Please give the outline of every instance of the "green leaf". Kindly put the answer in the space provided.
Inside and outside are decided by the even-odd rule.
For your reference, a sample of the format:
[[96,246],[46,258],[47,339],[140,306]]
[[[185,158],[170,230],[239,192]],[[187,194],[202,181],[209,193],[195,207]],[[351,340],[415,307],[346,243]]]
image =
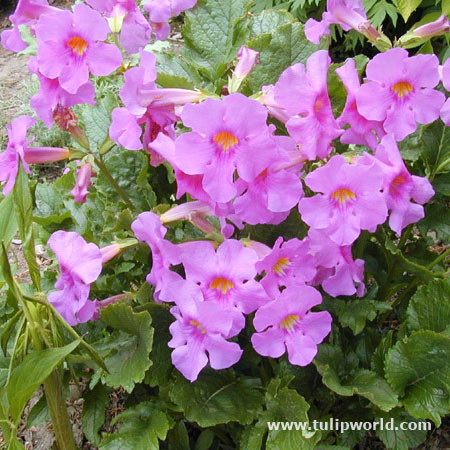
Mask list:
[[450,0],[442,0],[442,14],[449,15],[450,15]]
[[209,0],[205,2],[199,2],[196,7],[186,12],[185,23],[182,33],[185,41],[185,45],[182,55],[196,65],[205,69],[213,81],[222,77],[228,64],[235,58],[238,50],[243,43],[242,37],[236,40],[237,25],[247,14],[250,2],[246,0]]
[[357,394],[369,399],[371,402],[384,411],[388,411],[396,406],[398,400],[397,396],[385,379],[379,376],[375,372],[364,369],[358,369],[352,374],[347,373],[343,365],[345,358],[341,349],[327,344],[322,344],[318,354],[315,358],[314,363],[318,371],[322,376],[322,380],[325,385],[333,391],[342,396],[350,396]]
[[10,243],[17,231],[18,226],[15,213],[14,204],[14,200],[13,195],[9,195],[3,199],[0,204],[0,241],[4,242],[6,249],[8,249]]
[[[213,431],[209,429],[207,429],[202,431],[197,439],[194,450],[209,450],[211,447],[213,443],[215,435]],[[249,450],[251,449],[246,449]]]
[[152,348],[153,336],[152,320],[148,312],[134,313],[131,307],[123,303],[114,303],[101,310],[101,319],[108,325],[117,330],[114,335],[116,344],[104,361],[110,373],[104,375],[105,382],[110,386],[116,388],[122,386],[128,393],[133,390],[135,383],[141,382],[144,378],[146,370],[153,364],[149,358],[149,354]]
[[[407,414],[401,409],[395,409],[388,413],[378,411],[376,414],[377,417],[375,422],[379,422],[382,418],[384,422],[384,429],[382,430],[377,428],[375,432],[388,449],[393,450],[408,450],[421,444],[427,438],[427,431],[418,428],[425,422],[423,422],[413,418]],[[400,427],[403,422],[403,424],[414,423],[416,424],[417,429],[403,431]],[[389,431],[385,425],[393,420],[394,425],[394,429]]]
[[425,216],[426,217],[419,222],[419,228],[424,236],[431,230],[435,230],[437,239],[445,242],[450,240],[450,210],[447,205],[439,203],[435,203],[430,205],[426,206]]
[[[192,89],[196,86],[203,85],[203,80],[198,71],[190,62],[180,55],[175,55],[162,53],[157,56],[157,69],[158,75],[157,82],[162,88],[177,87],[184,87],[187,89]],[[179,85],[174,87],[174,81]]]
[[94,389],[84,394],[84,402],[82,414],[82,425],[84,434],[91,443],[98,446],[101,440],[98,432],[105,421],[105,413],[109,400],[109,394],[107,389],[102,384],[98,384]]
[[45,395],[42,395],[36,404],[32,408],[27,416],[27,420],[26,424],[27,428],[29,428],[50,420],[50,416]]
[[175,426],[175,427],[170,430],[168,434],[168,440],[167,438],[169,450],[190,450],[189,437],[186,427],[183,421],[179,421]]
[[152,403],[148,402],[142,402],[121,413],[114,419],[114,423],[121,422],[120,428],[118,433],[112,434],[103,439],[99,447],[102,450],[156,450],[160,449],[158,440],[165,441],[169,427],[169,422],[165,413],[156,409]]
[[11,414],[15,423],[19,422],[24,407],[35,391],[45,380],[51,373],[80,343],[82,339],[78,339],[63,347],[45,349],[28,354],[18,366],[13,371],[10,377],[7,387],[7,393]]
[[410,301],[407,311],[407,322],[409,329],[413,331],[424,330],[431,330],[439,333],[444,332],[449,333],[450,329],[450,278],[443,280],[436,280],[426,285],[421,285]]
[[424,128],[422,135],[422,139],[424,147],[422,155],[425,164],[427,168],[427,174],[432,180],[436,174],[449,171],[450,157],[450,128],[445,126],[441,120],[436,121]]
[[20,234],[20,237],[23,243],[23,253],[26,260],[31,278],[35,287],[39,290],[41,290],[40,279],[40,273],[36,258],[32,224],[33,212],[33,201],[26,172],[20,164],[20,166],[14,188],[14,202],[16,209],[16,216]]
[[450,402],[449,394],[450,386],[450,338],[431,331],[420,331],[414,333],[403,341],[399,341],[389,352],[386,358],[385,369],[386,377],[389,383],[399,396],[401,401],[410,415],[419,419],[430,419],[434,421],[436,426],[440,426],[442,416],[448,413]]
[[422,2],[422,0],[397,0],[397,6],[402,16],[405,21],[406,22],[412,13],[419,7]]
[[253,15],[245,22],[248,27],[250,34],[250,40],[262,34],[270,34],[276,31],[278,27],[290,23],[296,22],[295,16],[286,11],[269,9],[261,12],[261,13]]
[[249,76],[246,83],[253,93],[259,91],[263,85],[271,84],[276,82],[283,71],[290,66],[300,62],[304,63],[313,52],[317,51],[321,47],[314,44],[307,40],[304,33],[304,26],[297,22],[283,25],[279,27],[271,34],[263,34],[246,43],[247,46],[260,52],[259,61]]
[[242,381],[236,378],[228,371],[208,371],[201,374],[198,380],[192,383],[179,375],[169,391],[170,399],[182,408],[188,421],[196,422],[200,427],[208,427],[223,423],[235,421],[243,425],[248,425],[253,421],[263,402],[262,393],[254,386],[250,384],[248,379]]
[[37,223],[45,226],[54,223],[59,224],[71,217],[71,213],[65,208],[62,195],[54,184],[44,183],[39,183],[36,187],[35,193],[36,205],[34,216],[34,221]]

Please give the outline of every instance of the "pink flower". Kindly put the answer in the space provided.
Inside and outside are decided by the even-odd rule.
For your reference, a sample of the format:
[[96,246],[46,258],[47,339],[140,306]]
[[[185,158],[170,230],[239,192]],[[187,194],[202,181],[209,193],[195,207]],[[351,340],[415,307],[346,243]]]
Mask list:
[[277,299],[263,306],[257,311],[253,323],[257,332],[253,335],[251,340],[255,351],[263,356],[275,358],[282,356],[287,350],[289,362],[294,365],[305,366],[311,362],[317,353],[317,346],[330,333],[332,318],[328,312],[307,312],[313,307],[321,303],[322,299],[320,293],[314,288],[305,285],[286,288]]
[[52,79],[58,78],[61,87],[70,93],[75,94],[83,84],[87,83],[89,79],[89,73],[99,76],[109,75],[121,65],[122,59],[120,51],[116,46],[104,43],[109,33],[109,27],[105,19],[96,11],[83,4],[77,4],[74,8],[74,13],[67,11],[61,11],[43,15],[36,26],[36,33],[38,44],[38,51],[37,55],[40,72],[45,76]]
[[294,285],[298,285],[312,280],[316,273],[313,257],[308,254],[309,247],[307,243],[296,239],[292,239],[283,243],[283,238],[279,237],[275,243],[271,252],[263,259],[255,265],[259,273],[265,271],[265,276],[262,278],[261,283],[270,297],[275,298],[280,294],[279,288]]
[[376,55],[368,64],[366,69],[367,79],[356,94],[356,100],[359,113],[369,120],[382,121],[386,133],[392,133],[397,141],[403,140],[407,136],[415,131],[417,127],[416,122],[427,124],[436,120],[445,101],[445,95],[433,89],[439,82],[438,59],[435,55],[424,54],[408,57],[408,52],[400,48],[395,48],[383,53]]
[[59,9],[49,5],[47,0],[19,0],[14,14],[10,15],[9,18],[14,28],[6,30],[1,33],[1,42],[4,48],[10,51],[19,52],[26,49],[27,45],[22,39],[20,34],[19,25],[25,25],[30,27],[32,33],[34,33],[34,26],[41,15],[52,12],[59,11]]
[[299,210],[304,221],[314,229],[324,230],[335,243],[341,246],[353,243],[359,235],[361,229],[374,232],[379,224],[383,223],[387,216],[387,209],[385,200],[381,191],[383,180],[383,174],[377,165],[351,164],[346,163],[345,158],[340,155],[334,155],[326,165],[311,172],[305,179],[305,183],[312,191],[321,193],[312,197],[302,199],[299,204]]
[[234,70],[233,71],[231,79],[229,79],[229,92],[232,93],[237,92],[242,83],[247,77],[251,72],[255,66],[259,61],[259,52],[251,49],[245,46],[242,46],[239,51],[237,56],[238,60]]
[[172,290],[174,283],[182,279],[180,275],[170,270],[171,266],[179,264],[182,252],[180,247],[163,238],[168,230],[162,224],[158,216],[151,212],[145,212],[140,214],[131,226],[131,227],[138,240],[145,242],[150,248],[152,252],[152,267],[151,271],[146,278],[147,282],[155,287],[155,300],[160,301],[173,301],[173,295]]
[[322,16],[322,21],[319,22],[314,19],[309,19],[305,25],[305,34],[308,39],[314,43],[319,44],[322,36],[329,36],[330,32],[329,28],[331,24],[338,24],[346,31],[354,29],[370,38],[376,39],[380,35],[370,23],[368,20],[361,0],[327,0],[327,9]]
[[325,158],[330,153],[332,140],[343,134],[333,116],[327,89],[327,73],[331,61],[326,50],[320,50],[310,56],[305,66],[300,63],[290,67],[284,71],[275,86],[275,100],[291,117],[286,124],[289,133],[300,146],[300,150],[307,159],[314,160],[318,157]]
[[347,97],[345,106],[341,116],[336,120],[340,128],[349,123],[350,128],[346,129],[341,137],[341,143],[348,144],[364,145],[372,149],[375,149],[380,138],[386,134],[383,128],[383,122],[368,120],[358,112],[356,101],[356,95],[360,87],[360,82],[354,59],[350,59],[342,66],[335,70],[342,81],[347,91]]
[[75,186],[70,192],[73,197],[75,202],[82,203],[86,202],[86,198],[89,193],[88,188],[91,184],[92,168],[89,162],[83,164],[81,168],[77,170],[77,177]]
[[317,269],[317,274],[311,282],[312,285],[322,285],[323,289],[330,295],[334,297],[342,295],[354,295],[355,293],[360,297],[364,295],[365,286],[364,283],[364,261],[360,259],[353,260],[351,246],[340,246],[331,240],[324,231],[320,230],[310,229],[305,240],[309,248],[308,253],[313,259],[313,264]]
[[246,325],[242,313],[248,314],[254,311],[269,300],[262,286],[254,279],[257,273],[255,267],[258,257],[256,253],[249,248],[245,248],[241,242],[236,240],[226,240],[219,247],[216,252],[210,242],[200,242],[192,243],[188,250],[181,257],[186,274],[186,279],[200,285],[205,301],[212,301],[219,304],[223,309],[233,312],[233,330],[238,332]]
[[128,53],[136,53],[149,42],[151,35],[151,29],[150,25],[139,9],[135,0],[86,0],[91,7],[104,14],[110,19],[110,23],[117,21],[120,25],[117,31],[120,32],[120,40],[123,47]]
[[215,201],[223,203],[230,201],[237,193],[237,189],[234,183],[234,174],[236,170],[241,178],[247,182],[253,181],[270,163],[272,157],[273,147],[270,130],[266,123],[267,117],[267,111],[261,104],[237,93],[226,97],[222,100],[215,100],[209,99],[198,105],[186,105],[183,110],[182,117],[184,125],[191,128],[192,132],[185,133],[178,137],[176,141],[175,164],[185,173],[191,175],[203,175],[202,185],[204,189],[211,197]]
[[49,79],[39,72],[37,57],[31,57],[28,64],[29,71],[38,76],[40,83],[40,91],[32,97],[30,101],[31,106],[36,112],[41,120],[50,128],[53,123],[53,113],[57,110],[59,106],[66,108],[79,104],[87,103],[91,105],[95,105],[95,90],[93,84],[89,81],[79,87],[76,93],[70,93],[63,89],[59,83],[58,79]]
[[57,231],[48,239],[48,244],[57,257],[60,267],[61,275],[55,284],[56,291],[50,293],[48,299],[63,317],[71,326],[91,320],[96,310],[95,302],[89,301],[90,284],[96,281],[102,270],[102,255],[99,248],[94,243],[87,243],[81,236],[74,232]]
[[[411,223],[415,223],[422,219],[425,215],[423,205],[433,197],[435,191],[427,178],[411,175],[405,165],[393,136],[387,135],[382,140],[377,149],[374,157],[366,156],[369,161],[377,160],[384,176],[383,191],[388,209],[391,211],[389,219],[389,224],[399,237],[404,228]],[[412,199],[416,203],[411,203]]]
[[170,310],[177,320],[169,326],[173,338],[168,342],[169,347],[176,349],[172,353],[172,362],[183,375],[192,382],[196,380],[200,372],[209,361],[212,368],[218,370],[230,367],[240,359],[242,352],[238,344],[225,340],[237,334],[232,332],[232,313],[223,310],[217,303],[202,301],[202,294],[200,289],[196,284],[188,282],[181,282],[178,287],[179,295],[176,306]]
[[[441,69],[441,74],[442,82],[446,90],[450,92],[450,59],[447,59]],[[446,126],[450,126],[450,98],[446,100],[446,101],[440,112],[440,116],[442,120]]]
[[0,154],[0,182],[7,181],[2,191],[5,196],[9,194],[14,186],[19,166],[19,162],[21,162],[26,172],[31,173],[28,164],[37,163],[53,162],[65,159],[70,156],[70,150],[63,148],[39,147],[29,147],[33,140],[27,141],[27,131],[36,121],[29,116],[23,115],[13,120],[7,128],[9,140],[5,151]]

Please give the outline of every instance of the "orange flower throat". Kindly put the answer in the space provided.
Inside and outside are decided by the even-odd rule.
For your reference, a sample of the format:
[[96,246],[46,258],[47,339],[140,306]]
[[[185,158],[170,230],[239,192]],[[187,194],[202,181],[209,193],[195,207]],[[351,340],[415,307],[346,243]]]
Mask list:
[[74,36],[68,40],[67,45],[76,53],[80,56],[81,56],[86,52],[88,45],[87,41],[84,39],[78,36]]
[[239,143],[238,139],[232,134],[228,132],[224,131],[215,135],[213,139],[216,144],[220,147],[221,147],[223,151],[227,152],[228,151]]

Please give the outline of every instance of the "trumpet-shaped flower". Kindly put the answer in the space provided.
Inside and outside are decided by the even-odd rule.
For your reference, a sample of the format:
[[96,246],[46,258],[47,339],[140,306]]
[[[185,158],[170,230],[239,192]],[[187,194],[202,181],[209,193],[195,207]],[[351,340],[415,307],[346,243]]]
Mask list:
[[327,73],[331,61],[326,50],[319,50],[311,55],[307,60],[306,67],[300,63],[290,67],[284,71],[275,86],[274,97],[277,104],[286,110],[291,117],[286,124],[289,133],[300,146],[300,150],[307,159],[314,160],[318,157],[325,158],[330,153],[332,140],[339,137],[342,133],[333,115],[327,89]]
[[341,115],[337,120],[338,125],[342,127],[347,124],[351,125],[344,132],[340,139],[342,143],[349,144],[364,145],[372,149],[375,149],[380,139],[386,134],[383,128],[382,122],[378,121],[368,120],[358,112],[356,101],[356,94],[360,87],[360,82],[354,59],[350,59],[342,66],[335,70],[342,81],[347,91],[347,97],[345,106]]
[[43,15],[39,20],[36,26],[36,33],[38,44],[37,58],[40,72],[45,76],[52,79],[58,78],[61,87],[70,93],[75,94],[81,86],[88,82],[90,73],[99,76],[109,75],[121,65],[122,57],[119,49],[111,44],[104,43],[109,32],[109,27],[105,19],[96,11],[83,4],[77,4],[74,8],[74,12],[60,11]]
[[364,164],[348,164],[342,155],[334,155],[327,164],[313,171],[305,178],[305,182],[310,189],[321,194],[308,198],[304,198],[299,202],[299,209],[303,220],[314,229],[324,230],[335,243],[341,246],[353,243],[359,235],[361,230],[375,231],[378,225],[384,222],[387,216],[387,209],[385,200],[381,191],[383,180],[383,175],[381,170],[375,163],[369,166]]
[[439,83],[439,60],[435,55],[427,54],[421,54],[410,57],[405,49],[395,48],[377,55],[368,63],[366,70],[367,79],[356,94],[357,111],[368,120],[382,121],[385,131],[394,135],[395,139],[399,141],[415,131],[417,127],[416,122],[427,124],[436,120],[445,101],[445,95],[433,89]]
[[277,358],[283,355],[287,350],[289,362],[294,365],[305,366],[311,362],[317,353],[317,346],[330,333],[332,318],[328,312],[310,312],[309,310],[322,302],[322,297],[316,289],[305,285],[286,287],[277,299],[261,307],[255,314],[254,323],[255,328],[258,332],[253,335],[251,341],[256,352],[262,355]]
[[30,27],[32,33],[34,33],[34,27],[37,21],[42,14],[58,11],[61,11],[58,9],[49,5],[47,0],[19,0],[13,14],[9,16],[9,19],[13,25],[13,29],[4,30],[1,34],[1,43],[5,49],[15,52],[19,52],[26,49],[27,45],[20,36],[19,25],[25,25]]
[[[434,193],[433,187],[426,178],[413,175],[410,174],[404,163],[397,145],[394,139],[391,135],[386,135],[378,146],[374,158],[366,154],[366,158],[372,161],[377,160],[384,176],[383,191],[387,206],[390,211],[389,224],[399,237],[405,227],[422,219],[425,215],[423,205],[433,197]],[[413,199],[415,203],[411,202]]]
[[87,162],[82,165],[81,168],[77,169],[77,175],[75,187],[71,190],[71,194],[74,198],[75,203],[76,202],[82,203],[86,202],[86,198],[89,193],[88,189],[91,184],[92,170],[91,164]]
[[235,170],[245,182],[251,182],[269,166],[274,148],[274,142],[271,136],[270,130],[266,123],[267,117],[267,111],[261,104],[238,93],[226,97],[222,100],[209,99],[198,105],[186,105],[183,110],[182,117],[184,125],[191,128],[192,132],[184,133],[176,139],[176,148],[175,161],[180,170],[189,175],[203,175],[203,188],[211,197],[215,201],[223,203],[230,201],[238,193],[233,181]]
[[[446,90],[450,92],[450,61],[448,58],[441,69],[441,74],[442,82]],[[450,98],[446,100],[446,101],[440,112],[440,116],[442,120],[446,126],[450,126]]]
[[233,330],[239,331],[246,325],[242,313],[248,314],[254,311],[269,300],[262,286],[254,279],[257,273],[255,265],[258,260],[257,254],[251,248],[245,248],[241,242],[236,240],[226,240],[219,247],[216,252],[210,242],[198,242],[190,246],[188,252],[183,253],[181,258],[186,274],[186,279],[197,283],[201,289],[206,302],[212,301],[219,304],[223,309],[233,312]]
[[309,247],[306,242],[294,239],[284,242],[282,237],[279,237],[275,243],[271,252],[264,258],[255,265],[259,273],[265,271],[265,276],[262,278],[261,283],[270,297],[275,299],[279,294],[279,288],[294,285],[298,285],[312,280],[316,273],[314,262],[314,258],[308,254]]
[[18,172],[19,162],[21,162],[26,172],[31,174],[28,164],[35,163],[53,162],[65,159],[70,156],[69,150],[64,148],[38,147],[29,147],[33,140],[27,141],[27,131],[36,121],[29,116],[23,115],[11,121],[7,128],[9,138],[6,150],[0,154],[0,182],[6,182],[3,191],[3,195],[8,195],[14,187],[16,177]]
[[81,236],[74,232],[57,231],[48,239],[48,244],[57,257],[60,267],[61,274],[55,285],[56,291],[50,293],[48,299],[67,322],[71,325],[75,325],[91,319],[96,310],[95,303],[88,301],[90,289],[90,284],[96,281],[101,272],[103,259],[101,251],[95,244],[86,242]]
[[172,362],[183,375],[192,382],[196,380],[201,370],[205,367],[209,360],[211,367],[216,370],[228,368],[237,362],[242,355],[242,351],[237,343],[229,342],[225,339],[235,336],[232,330],[233,317],[229,311],[225,311],[216,303],[202,301],[202,292],[196,284],[188,281],[178,282],[177,290],[180,294],[177,300],[176,306],[170,310],[177,320],[169,328],[173,338],[168,342],[169,347],[176,349],[172,352]]

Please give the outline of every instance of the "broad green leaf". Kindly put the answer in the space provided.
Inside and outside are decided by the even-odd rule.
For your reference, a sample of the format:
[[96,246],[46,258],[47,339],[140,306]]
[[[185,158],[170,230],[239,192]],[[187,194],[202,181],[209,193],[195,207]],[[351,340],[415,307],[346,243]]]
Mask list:
[[426,285],[421,285],[410,301],[407,312],[407,318],[408,328],[413,331],[424,330],[429,330],[437,332],[450,332],[450,278],[443,280],[436,280]]
[[82,414],[82,423],[83,431],[89,441],[95,445],[99,445],[101,439],[98,433],[99,430],[105,421],[105,413],[109,400],[109,396],[108,391],[102,384],[98,384],[95,388],[84,395],[84,402]]
[[180,55],[174,55],[162,53],[157,56],[157,69],[158,75],[157,82],[162,88],[179,87],[189,89],[200,86],[204,83],[197,69],[184,58]]
[[14,195],[9,195],[0,202],[0,241],[4,242],[6,249],[8,249],[10,243],[17,231],[18,226],[15,213],[14,204]]
[[[421,444],[427,438],[427,431],[418,429],[416,430],[409,430],[403,431],[400,427],[401,423],[405,424],[414,422],[417,424],[417,428],[422,425],[421,421],[413,418],[404,412],[402,409],[397,408],[388,413],[378,411],[376,414],[376,422],[384,421],[384,429],[382,430],[378,428],[374,431],[389,450],[408,450]],[[391,422],[393,419],[394,429],[390,430],[386,429],[386,424]]]
[[406,22],[412,13],[419,7],[422,2],[422,0],[397,0],[397,6],[402,16],[405,21]]
[[29,428],[50,420],[50,416],[45,395],[42,395],[36,404],[32,408],[27,417],[27,428]]
[[397,396],[385,379],[379,376],[375,372],[364,369],[358,369],[353,374],[345,373],[345,369],[342,363],[345,359],[341,349],[327,344],[322,344],[314,362],[317,369],[322,376],[322,380],[325,385],[333,391],[342,396],[350,396],[357,394],[369,399],[371,402],[384,411],[388,411],[396,406],[398,400]]
[[300,62],[304,63],[312,53],[321,48],[307,40],[304,33],[304,26],[298,22],[290,24],[290,23],[280,26],[271,34],[270,33],[261,35],[246,43],[247,46],[260,52],[259,61],[249,76],[246,83],[253,93],[259,91],[263,85],[271,84],[276,82],[283,71],[290,66]]
[[447,205],[440,203],[434,203],[426,207],[425,214],[425,218],[419,222],[419,228],[424,235],[426,235],[428,231],[435,230],[437,239],[446,242],[450,241],[450,210]]
[[238,50],[243,43],[242,39],[236,40],[237,25],[247,14],[250,2],[246,0],[208,0],[203,2],[199,2],[196,7],[186,12],[185,23],[183,34],[185,45],[182,55],[196,65],[205,69],[213,81],[223,76],[227,66],[236,56]]
[[159,440],[164,441],[169,429],[169,422],[165,413],[156,409],[154,405],[149,402],[142,402],[134,406],[129,408],[114,418],[114,423],[120,422],[121,424],[117,433],[109,435],[104,439],[99,446],[100,450],[159,450]]
[[386,378],[391,386],[399,396],[401,401],[410,415],[419,419],[430,419],[434,421],[436,426],[440,426],[442,416],[448,413],[450,402],[449,392],[450,388],[450,338],[431,331],[419,331],[399,342],[390,350],[386,358],[385,369]]
[[127,392],[131,392],[135,384],[141,382],[144,378],[146,370],[153,364],[149,358],[149,354],[152,348],[153,336],[152,320],[150,316],[147,312],[134,313],[131,307],[123,303],[117,303],[109,305],[101,311],[101,319],[109,326],[117,330],[114,335],[116,344],[104,361],[110,373],[104,375],[104,379],[109,386],[117,388],[123,386]]
[[200,427],[208,427],[223,423],[235,421],[243,425],[247,425],[251,423],[262,406],[263,400],[262,394],[257,387],[250,384],[248,379],[243,381],[236,378],[228,372],[220,371],[207,371],[200,375],[198,380],[192,383],[179,375],[173,384],[169,393],[171,400],[183,409],[186,418],[190,421],[196,422]]
[[427,175],[433,179],[436,174],[450,171],[450,128],[445,126],[442,121],[435,121],[423,129],[422,138],[424,149],[422,156],[427,169]]
[[261,13],[253,15],[248,19],[245,22],[250,34],[248,38],[252,39],[262,34],[270,34],[276,31],[277,28],[288,23],[293,23],[297,21],[295,17],[287,11],[269,9],[261,12]]
[[35,287],[40,291],[40,271],[36,261],[36,257],[34,240],[32,223],[33,213],[33,201],[29,185],[28,177],[21,164],[20,166],[14,188],[14,201],[16,217],[20,235],[23,245],[23,253],[26,260],[31,278]]
[[71,217],[71,213],[65,208],[62,195],[53,184],[43,183],[39,183],[36,187],[35,193],[36,205],[34,217],[34,221],[42,225],[48,225],[52,223],[60,224],[65,220]]
[[15,423],[19,422],[24,407],[35,391],[45,380],[51,373],[80,343],[82,339],[78,339],[63,347],[51,348],[38,351],[28,354],[18,366],[13,371],[10,377],[7,387],[7,393],[11,414]]

